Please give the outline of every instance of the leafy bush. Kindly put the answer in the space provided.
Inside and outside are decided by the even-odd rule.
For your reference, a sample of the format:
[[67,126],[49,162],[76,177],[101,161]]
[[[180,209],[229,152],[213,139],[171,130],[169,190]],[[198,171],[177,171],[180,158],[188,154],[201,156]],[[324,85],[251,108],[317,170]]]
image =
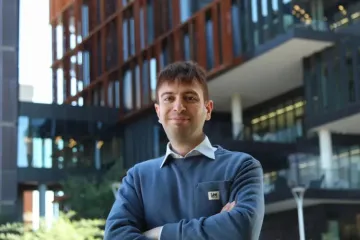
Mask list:
[[106,219],[113,204],[115,199],[111,186],[115,182],[119,182],[126,174],[126,170],[122,169],[117,163],[112,168],[107,171],[100,179],[96,177],[70,176],[65,181],[61,182],[64,193],[69,198],[65,198],[61,203],[77,213],[77,217],[86,219],[93,218],[97,218]]
[[106,221],[98,219],[88,219],[72,220],[75,215],[74,211],[66,214],[62,214],[59,218],[55,220],[51,226],[48,226],[42,221],[38,230],[34,231],[28,227],[26,227],[21,223],[17,223],[2,225],[0,225],[0,240],[68,240],[92,240],[103,239],[103,227]]

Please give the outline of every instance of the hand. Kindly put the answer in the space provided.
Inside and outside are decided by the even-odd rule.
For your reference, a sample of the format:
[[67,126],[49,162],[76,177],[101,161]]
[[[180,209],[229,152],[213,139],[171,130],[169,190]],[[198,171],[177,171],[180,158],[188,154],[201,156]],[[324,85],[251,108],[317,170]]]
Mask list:
[[235,202],[234,200],[233,202],[229,203],[228,203],[222,208],[221,212],[228,212],[232,210],[236,203]]
[[158,227],[154,228],[143,233],[143,235],[150,239],[154,240],[158,240],[160,237],[160,235],[162,227]]

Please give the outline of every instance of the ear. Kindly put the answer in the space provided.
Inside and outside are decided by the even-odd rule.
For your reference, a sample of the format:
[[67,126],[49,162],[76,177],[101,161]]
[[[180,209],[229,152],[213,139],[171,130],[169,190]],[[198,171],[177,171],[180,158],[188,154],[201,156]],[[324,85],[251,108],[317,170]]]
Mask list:
[[205,103],[206,115],[206,119],[208,122],[211,118],[211,114],[213,110],[213,102],[214,101],[210,100]]
[[158,119],[159,123],[161,123],[160,118],[160,108],[159,104],[155,103],[154,105],[155,109],[157,115],[159,120]]

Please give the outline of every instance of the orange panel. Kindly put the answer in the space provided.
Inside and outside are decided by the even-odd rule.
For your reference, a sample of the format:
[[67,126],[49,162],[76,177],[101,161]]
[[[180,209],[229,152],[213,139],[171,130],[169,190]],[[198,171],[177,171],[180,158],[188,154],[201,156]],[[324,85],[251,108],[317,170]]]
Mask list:
[[23,194],[23,219],[25,223],[32,223],[32,213],[33,215],[32,208],[32,203],[33,205],[32,193],[34,192],[30,191],[24,191]]
[[50,14],[49,18],[50,22],[56,21],[56,20],[65,9],[68,6],[76,0],[49,0],[50,2]]

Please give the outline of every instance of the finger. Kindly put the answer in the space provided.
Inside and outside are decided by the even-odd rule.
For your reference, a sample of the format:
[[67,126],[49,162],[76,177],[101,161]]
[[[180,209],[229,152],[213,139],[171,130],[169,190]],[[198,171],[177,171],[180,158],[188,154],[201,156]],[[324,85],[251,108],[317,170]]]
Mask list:
[[221,212],[228,211],[228,210],[230,203],[228,203],[222,208]]
[[234,200],[230,205],[229,210],[229,211],[233,209],[234,208],[236,204]]

